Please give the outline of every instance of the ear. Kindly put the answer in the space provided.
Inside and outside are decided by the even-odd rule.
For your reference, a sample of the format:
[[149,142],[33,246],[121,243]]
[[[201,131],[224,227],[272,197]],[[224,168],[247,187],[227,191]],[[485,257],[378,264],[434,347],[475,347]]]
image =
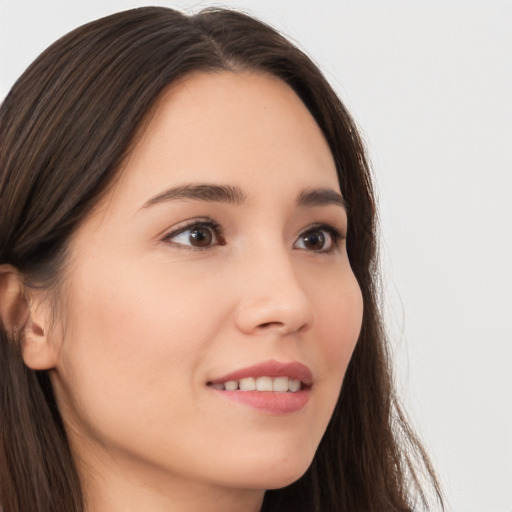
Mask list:
[[51,314],[50,307],[47,300],[43,300],[43,293],[37,290],[27,290],[20,273],[16,268],[10,265],[0,265],[0,320],[6,332],[10,334],[22,332],[22,354],[25,364],[30,368],[36,370],[45,370],[55,367],[57,360],[57,350],[50,338],[49,331]]
[[8,334],[17,331],[23,325],[27,318],[28,314],[27,302],[23,296],[20,277],[17,269],[10,265],[0,265],[0,319],[3,327]]

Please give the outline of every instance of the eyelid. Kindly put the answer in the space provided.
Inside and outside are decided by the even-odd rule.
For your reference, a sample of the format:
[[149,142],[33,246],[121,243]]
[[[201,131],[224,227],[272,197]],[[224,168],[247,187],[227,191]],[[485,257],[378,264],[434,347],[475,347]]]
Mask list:
[[[318,231],[326,231],[329,235],[332,240],[332,246],[328,249],[315,251],[315,250],[308,251],[315,254],[330,254],[339,248],[341,244],[346,238],[345,230],[334,226],[330,224],[322,223],[318,223],[309,226],[300,233],[297,240],[311,232]],[[299,250],[308,250],[300,248]]]
[[[173,227],[171,231],[166,233],[161,239],[161,241],[169,245],[189,250],[196,250],[198,251],[205,250],[218,245],[224,245],[225,243],[222,239],[223,235],[223,231],[220,225],[212,219],[208,217],[201,217],[203,218],[190,219]],[[202,227],[211,229],[215,238],[215,242],[208,246],[202,247],[173,242],[172,239],[189,230],[195,227]]]

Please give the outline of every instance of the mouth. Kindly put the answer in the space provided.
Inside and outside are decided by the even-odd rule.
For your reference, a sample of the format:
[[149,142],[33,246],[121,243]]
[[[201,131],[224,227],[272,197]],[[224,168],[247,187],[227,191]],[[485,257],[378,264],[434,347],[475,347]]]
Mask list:
[[225,382],[209,383],[207,384],[215,389],[223,391],[240,391],[244,392],[249,391],[288,393],[295,393],[301,390],[310,387],[298,379],[294,379],[287,376],[277,377],[273,378],[269,376],[262,376],[258,377],[248,377],[237,380],[229,380]]
[[266,413],[277,415],[295,412],[303,408],[309,400],[313,383],[312,373],[307,366],[297,362],[283,363],[271,360],[233,372],[222,377],[207,382],[207,386],[223,397]]

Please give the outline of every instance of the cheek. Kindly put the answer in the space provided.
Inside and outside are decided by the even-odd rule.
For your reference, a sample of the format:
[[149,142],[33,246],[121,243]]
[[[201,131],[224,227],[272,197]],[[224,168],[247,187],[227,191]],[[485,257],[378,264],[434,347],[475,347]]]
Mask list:
[[[67,384],[69,401],[76,403],[77,413],[106,418],[113,404],[119,404],[119,411],[128,416],[145,412],[150,416],[162,408],[162,396],[172,397],[175,403],[181,394],[174,391],[187,386],[191,389],[194,370],[214,328],[215,316],[202,314],[212,299],[203,286],[201,294],[189,284],[187,294],[177,292],[185,288],[175,273],[172,279],[160,272],[157,280],[152,278],[153,269],[142,271],[140,265],[135,273],[126,268],[110,272],[92,272],[90,267],[82,274],[89,276],[86,281],[77,273],[73,290],[69,291],[72,306],[67,312],[68,321],[60,369],[63,382]],[[171,416],[174,409],[167,411]]]
[[354,275],[350,272],[342,281],[338,287],[327,288],[323,297],[323,305],[319,308],[320,316],[319,328],[322,333],[323,346],[328,356],[328,363],[334,370],[345,369],[355,347],[361,329],[363,310],[363,303],[361,291]]
[[338,399],[346,372],[360,333],[363,311],[363,303],[361,291],[353,273],[350,271],[345,274],[341,280],[333,281],[331,286],[325,286],[318,299],[319,311],[316,334],[315,338],[318,344],[318,354],[322,354],[318,365],[320,378],[317,383],[318,394],[321,398],[322,407],[322,413],[318,412],[319,417],[325,418],[322,428],[326,428]]
[[88,351],[96,347],[103,354],[107,353],[120,358],[130,355],[144,357],[150,356],[154,352],[168,351],[174,353],[187,350],[192,340],[201,340],[200,332],[205,328],[205,304],[211,304],[213,298],[199,280],[185,282],[178,272],[164,272],[160,267],[149,265],[138,265],[132,272],[128,269],[93,274],[90,270],[83,273],[87,275],[94,275],[94,279],[77,279],[74,287],[75,293],[70,292],[76,299],[73,305],[73,310],[69,312],[73,334],[81,338],[90,336]]

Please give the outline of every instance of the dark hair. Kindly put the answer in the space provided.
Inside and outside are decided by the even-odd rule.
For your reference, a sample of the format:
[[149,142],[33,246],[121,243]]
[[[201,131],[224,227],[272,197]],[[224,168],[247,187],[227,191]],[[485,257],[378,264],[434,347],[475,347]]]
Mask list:
[[[39,56],[16,83],[0,108],[0,262],[17,268],[28,286],[55,287],[66,261],[66,247],[71,234],[113,182],[137,135],[161,92],[177,78],[197,70],[207,72],[253,70],[279,77],[297,93],[323,131],[336,163],[340,187],[349,207],[347,247],[352,267],[363,294],[364,308],[362,328],[335,411],[309,470],[297,481],[284,489],[266,491],[263,511],[411,511],[417,502],[428,508],[430,494],[442,506],[441,492],[429,460],[402,413],[393,390],[389,356],[378,307],[379,296],[376,250],[376,210],[364,148],[351,117],[312,61],[270,27],[246,15],[224,9],[208,9],[190,17],[167,8],[148,7],[121,12],[84,25],[60,39]],[[80,512],[84,507],[78,474],[47,373],[26,368],[21,357],[22,335],[0,326],[0,502],[7,512]]]

